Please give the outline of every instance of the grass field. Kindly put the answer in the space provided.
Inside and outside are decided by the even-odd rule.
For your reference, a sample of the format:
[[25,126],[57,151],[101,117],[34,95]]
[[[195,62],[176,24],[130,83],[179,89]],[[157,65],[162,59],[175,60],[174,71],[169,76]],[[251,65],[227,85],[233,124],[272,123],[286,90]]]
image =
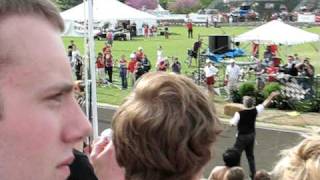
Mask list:
[[[201,36],[204,40],[204,47],[208,47],[208,41],[206,37],[209,35],[229,35],[233,37],[238,35],[251,29],[250,27],[226,27],[216,28],[194,27],[194,39],[187,39],[187,30],[183,27],[170,27],[169,31],[173,34],[168,39],[164,39],[163,35],[146,39],[142,37],[135,38],[130,41],[114,41],[112,51],[114,59],[118,59],[123,53],[127,57],[139,47],[143,47],[146,54],[151,61],[153,70],[156,59],[156,51],[158,46],[161,45],[163,49],[164,56],[175,56],[179,58],[182,63],[182,73],[189,74],[196,68],[188,68],[185,63],[187,56],[187,49],[192,47],[194,42]],[[308,43],[289,47],[281,46],[279,48],[280,55],[284,60],[287,54],[291,54],[298,53],[300,57],[311,57],[311,62],[315,67],[317,75],[320,73],[320,55],[319,51],[320,47],[320,42],[317,43]],[[123,91],[116,87],[98,87],[97,90],[98,98],[98,102],[114,104],[120,104],[130,91],[130,89]],[[65,37],[63,38],[65,46],[69,45],[69,40],[73,39],[82,53],[84,52],[83,38],[75,38]],[[96,53],[102,50],[105,41],[96,41],[96,45],[95,49]],[[246,52],[249,56],[251,46],[249,43],[242,43],[240,47],[246,50]],[[306,28],[307,31],[316,33],[320,35],[320,27],[314,27],[312,28]],[[119,75],[117,71],[112,75],[116,81],[119,79]],[[262,45],[260,51],[261,55],[264,50]],[[240,60],[246,59],[248,57],[242,57]]]

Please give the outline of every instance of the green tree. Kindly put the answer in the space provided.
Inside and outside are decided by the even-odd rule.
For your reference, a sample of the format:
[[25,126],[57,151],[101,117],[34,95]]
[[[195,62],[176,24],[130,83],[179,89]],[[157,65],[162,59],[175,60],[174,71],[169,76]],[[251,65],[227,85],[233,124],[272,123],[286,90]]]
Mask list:
[[203,8],[207,8],[214,0],[200,0],[201,6]]
[[56,5],[58,6],[61,11],[63,11],[71,8],[77,5],[82,3],[84,1],[82,0],[55,0]]
[[159,0],[159,4],[165,9],[169,8],[168,7],[168,0]]

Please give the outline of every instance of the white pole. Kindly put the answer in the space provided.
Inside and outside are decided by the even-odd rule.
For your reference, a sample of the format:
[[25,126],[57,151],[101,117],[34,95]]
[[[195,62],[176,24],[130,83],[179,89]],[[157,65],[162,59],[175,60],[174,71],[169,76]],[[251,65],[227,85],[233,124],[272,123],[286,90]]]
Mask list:
[[91,114],[93,130],[93,138],[96,139],[98,138],[98,125],[97,110],[97,106],[96,87],[96,79],[95,60],[94,42],[93,25],[93,0],[88,0],[88,38],[89,52],[89,56],[91,80],[91,108],[92,114]]
[[83,12],[85,16],[84,17],[84,33],[85,31],[84,38],[84,47],[85,51],[84,56],[84,73],[85,91],[85,99],[86,115],[88,118],[90,114],[89,113],[90,110],[89,105],[89,95],[90,97],[89,89],[90,87],[88,74],[89,68],[89,51],[87,38],[88,36],[88,30],[87,26],[88,14],[86,10],[87,10],[87,6],[86,0],[83,1],[84,5],[84,12]]

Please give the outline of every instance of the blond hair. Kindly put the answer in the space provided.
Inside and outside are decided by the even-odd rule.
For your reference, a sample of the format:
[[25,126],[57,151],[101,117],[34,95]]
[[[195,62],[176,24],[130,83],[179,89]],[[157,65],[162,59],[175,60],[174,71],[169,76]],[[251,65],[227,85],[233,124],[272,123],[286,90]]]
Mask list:
[[282,158],[275,167],[272,172],[273,177],[280,180],[284,179],[297,180],[320,180],[320,135],[314,135],[308,137],[296,146],[288,150],[284,150],[281,154]]
[[120,166],[125,167],[125,172],[126,180],[190,180],[198,173],[211,158],[211,146],[220,130],[218,125],[219,121],[216,115],[214,107],[202,90],[189,79],[181,75],[171,74],[163,72],[155,72],[146,74],[139,80],[134,90],[120,107],[113,117],[114,142],[117,160]]
[[54,4],[49,0],[0,0],[0,21],[11,15],[35,15],[44,18],[60,31],[62,32],[64,29],[64,23],[60,15],[58,10]]

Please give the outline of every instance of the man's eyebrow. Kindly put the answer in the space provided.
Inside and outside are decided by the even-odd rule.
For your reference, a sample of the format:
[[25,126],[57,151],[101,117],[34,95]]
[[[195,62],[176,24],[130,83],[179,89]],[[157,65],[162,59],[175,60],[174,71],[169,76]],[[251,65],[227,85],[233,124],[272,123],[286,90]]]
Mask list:
[[72,83],[59,83],[61,84],[56,84],[48,87],[47,90],[50,91],[57,91],[65,93],[72,92],[74,87],[74,84]]

